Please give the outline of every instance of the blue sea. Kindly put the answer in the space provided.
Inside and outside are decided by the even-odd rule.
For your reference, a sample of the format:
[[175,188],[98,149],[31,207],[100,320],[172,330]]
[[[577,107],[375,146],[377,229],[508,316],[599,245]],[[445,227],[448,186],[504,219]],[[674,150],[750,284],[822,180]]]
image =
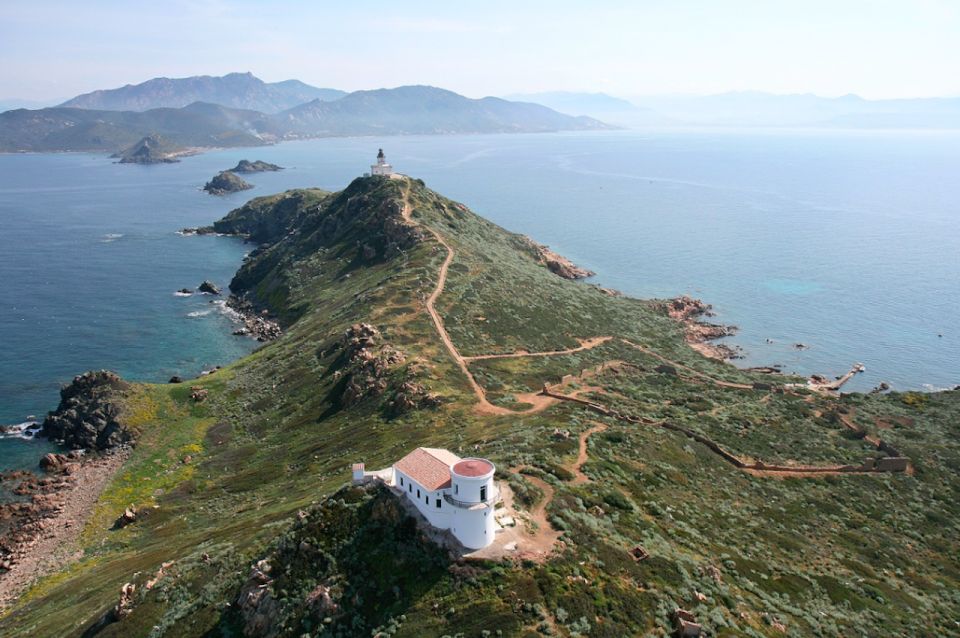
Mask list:
[[[731,341],[745,350],[739,365],[782,365],[786,371],[838,375],[859,361],[867,367],[845,389],[868,390],[884,380],[897,389],[935,390],[960,384],[960,178],[960,133],[902,132],[675,130],[512,135],[324,139],[207,153],[165,166],[117,165],[104,156],[86,154],[0,155],[0,336],[0,423],[20,423],[56,407],[59,385],[85,369],[108,368],[136,380],[164,381],[173,374],[188,376],[248,353],[256,344],[231,334],[232,322],[208,296],[177,297],[174,292],[210,279],[225,287],[249,247],[234,238],[178,236],[181,227],[208,224],[251,197],[306,185],[338,190],[367,169],[380,146],[395,167],[512,231],[526,233],[597,273],[596,282],[639,297],[698,296],[714,305],[718,320],[741,328]],[[198,190],[206,180],[243,158],[262,159],[288,167],[286,171],[250,175],[256,189],[217,199]],[[0,438],[0,467],[33,466],[47,443]]]

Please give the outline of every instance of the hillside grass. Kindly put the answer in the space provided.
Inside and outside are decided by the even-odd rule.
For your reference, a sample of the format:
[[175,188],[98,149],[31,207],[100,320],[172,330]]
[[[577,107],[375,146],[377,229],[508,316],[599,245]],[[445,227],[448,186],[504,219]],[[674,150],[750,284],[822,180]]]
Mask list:
[[[367,220],[361,213],[335,242],[321,232],[279,240],[243,267],[237,279],[291,320],[283,337],[213,375],[179,385],[137,387],[126,408],[141,436],[133,456],[103,495],[81,538],[82,558],[38,583],[0,624],[4,636],[78,636],[116,602],[122,583],[152,579],[163,562],[174,561],[153,591],[139,594],[133,614],[102,629],[96,636],[240,636],[242,622],[230,607],[254,561],[269,555],[276,565],[279,635],[510,636],[588,636],[664,635],[675,606],[690,609],[714,636],[758,636],[789,636],[880,635],[943,635],[960,613],[960,503],[960,393],[821,396],[719,387],[700,378],[655,372],[658,361],[619,340],[623,337],[720,380],[749,384],[771,378],[702,357],[684,344],[681,331],[653,302],[607,296],[592,286],[561,279],[533,261],[514,236],[416,183],[371,178],[351,184],[351,192],[378,202],[400,202],[409,186],[414,220],[439,232],[456,252],[438,308],[458,350],[466,356],[575,347],[579,338],[614,335],[613,341],[573,355],[477,361],[470,369],[498,405],[517,405],[513,396],[612,359],[633,364],[591,377],[592,399],[639,418],[670,421],[709,436],[738,455],[774,462],[857,463],[873,453],[831,418],[838,409],[911,456],[915,473],[789,478],[755,477],[738,470],[699,443],[669,430],[610,419],[571,403],[559,403],[540,413],[488,417],[474,412],[475,398],[422,308],[446,253],[429,237],[395,257],[364,261],[357,256]],[[364,529],[384,522],[363,512],[376,497],[341,492],[353,461],[383,468],[417,445],[491,458],[501,470],[526,464],[557,491],[546,513],[562,534],[563,548],[548,563],[462,564],[438,562],[436,548],[418,535],[392,527],[379,546]],[[346,408],[339,404],[340,337],[352,323],[369,322],[407,358],[394,376],[416,367],[423,383],[444,400],[441,406],[389,418],[380,397]],[[326,579],[351,586],[350,615],[325,623],[304,610],[303,593]],[[585,483],[573,485],[568,468],[577,455],[577,435],[599,421],[609,428],[590,437]],[[305,199],[318,225],[348,202],[321,194]],[[116,516],[129,504],[148,509],[150,515],[121,531],[108,530]],[[327,558],[297,554],[289,543],[307,533]],[[519,477],[510,479],[530,506],[543,496],[532,484]],[[651,558],[638,564],[627,553],[637,543],[649,550]],[[210,391],[202,404],[189,399],[191,384]],[[413,566],[424,571],[417,582],[396,571]],[[552,436],[557,427],[573,433],[566,441]]]

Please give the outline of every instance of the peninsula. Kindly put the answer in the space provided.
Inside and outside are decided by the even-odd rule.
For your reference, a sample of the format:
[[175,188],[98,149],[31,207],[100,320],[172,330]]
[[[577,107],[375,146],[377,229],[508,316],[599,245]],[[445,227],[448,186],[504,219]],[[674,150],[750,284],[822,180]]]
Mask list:
[[[737,368],[691,349],[691,324],[705,307],[692,300],[638,300],[575,279],[590,274],[521,235],[506,231],[414,178],[393,173],[355,179],[339,193],[306,188],[253,199],[214,224],[215,232],[239,235],[257,243],[229,285],[233,304],[278,326],[259,351],[199,378],[171,384],[133,384],[105,373],[79,378],[48,421],[57,438],[82,442],[86,459],[64,459],[81,468],[103,449],[123,451],[123,461],[83,518],[62,559],[5,604],[0,627],[3,636],[443,636],[514,636],[753,635],[948,635],[958,617],[960,486],[960,392],[842,395],[799,378]],[[489,545],[424,518],[437,505],[398,491],[409,477],[466,511],[477,501],[495,518]],[[457,486],[474,476],[487,493],[458,500]],[[368,468],[394,468],[380,479],[366,474]]]

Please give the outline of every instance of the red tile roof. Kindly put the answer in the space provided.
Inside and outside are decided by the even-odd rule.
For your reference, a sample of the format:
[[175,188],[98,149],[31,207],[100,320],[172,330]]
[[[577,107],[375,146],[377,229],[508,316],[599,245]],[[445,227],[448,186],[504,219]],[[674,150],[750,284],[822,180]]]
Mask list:
[[432,491],[450,487],[451,481],[450,466],[459,462],[460,458],[447,450],[431,448],[417,448],[394,464],[394,467],[402,472],[418,483],[427,490]]
[[481,477],[493,471],[494,467],[490,462],[484,459],[471,458],[461,461],[453,466],[453,472],[460,476],[467,477]]

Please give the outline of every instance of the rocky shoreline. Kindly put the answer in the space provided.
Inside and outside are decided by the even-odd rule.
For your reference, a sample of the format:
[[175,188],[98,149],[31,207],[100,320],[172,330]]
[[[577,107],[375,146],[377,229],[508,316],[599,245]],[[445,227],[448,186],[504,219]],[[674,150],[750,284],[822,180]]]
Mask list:
[[683,325],[686,342],[696,351],[707,357],[724,361],[743,358],[742,352],[739,347],[726,344],[710,343],[715,340],[734,335],[738,329],[734,326],[729,326],[702,321],[701,318],[714,316],[711,305],[697,299],[685,295],[666,301],[665,309],[668,316]]
[[21,500],[0,504],[0,610],[12,604],[27,587],[42,576],[76,558],[72,546],[79,536],[100,495],[129,456],[130,448],[121,447],[94,456],[75,451],[65,454],[48,454],[41,462],[47,470],[46,476],[20,470],[0,474],[0,485]]
[[236,336],[249,336],[260,342],[266,342],[274,340],[280,337],[282,333],[279,323],[271,319],[269,311],[265,309],[259,310],[247,299],[230,294],[226,302],[227,307],[236,313],[238,320],[244,325],[232,332]]

